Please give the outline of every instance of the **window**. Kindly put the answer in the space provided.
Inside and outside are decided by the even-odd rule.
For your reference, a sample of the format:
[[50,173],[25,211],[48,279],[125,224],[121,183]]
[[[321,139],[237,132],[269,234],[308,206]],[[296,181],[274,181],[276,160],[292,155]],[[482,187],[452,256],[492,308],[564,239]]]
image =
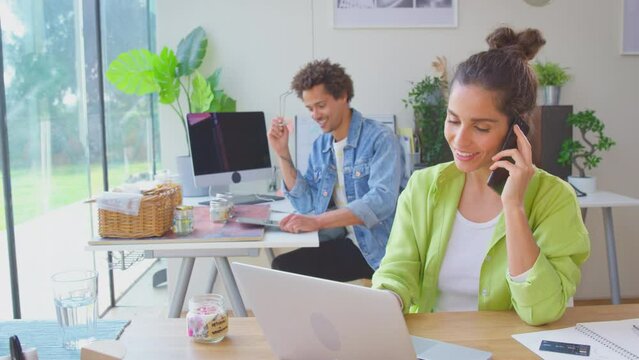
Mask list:
[[[101,113],[97,67],[95,32],[86,31],[96,17],[86,11],[97,11],[86,5],[90,1],[75,0],[40,1],[35,0],[0,0],[9,145],[15,235],[22,318],[50,318],[55,316],[52,301],[50,307],[42,306],[42,298],[51,296],[49,278],[55,272],[75,268],[97,268],[100,274],[100,310],[107,308],[109,295],[107,266],[101,254],[94,255],[84,250],[85,243],[94,234],[92,208],[82,201],[103,190],[101,131]],[[111,187],[131,179],[150,178],[158,158],[153,154],[154,140],[158,135],[153,126],[156,104],[149,98],[133,98],[118,94],[105,82],[105,99],[108,177]],[[154,19],[151,1],[110,0],[102,2],[101,16],[104,69],[122,51],[137,47],[148,47],[154,37]],[[3,205],[0,209],[0,295],[0,318],[11,317],[4,215]],[[117,283],[116,298],[134,281],[129,274]]]

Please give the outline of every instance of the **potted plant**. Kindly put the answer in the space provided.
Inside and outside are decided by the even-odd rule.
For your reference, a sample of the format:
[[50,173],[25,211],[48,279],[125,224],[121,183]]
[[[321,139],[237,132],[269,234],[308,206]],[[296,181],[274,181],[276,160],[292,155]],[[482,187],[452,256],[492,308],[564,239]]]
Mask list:
[[106,73],[107,80],[124,93],[142,96],[150,94],[158,94],[159,103],[170,105],[184,128],[188,155],[178,157],[178,172],[182,180],[184,196],[207,195],[207,189],[198,189],[194,187],[190,155],[190,151],[186,113],[215,112],[236,112],[236,100],[228,96],[222,89],[218,88],[221,73],[221,69],[217,68],[212,74],[205,78],[198,70],[201,65],[206,54],[208,42],[205,32],[202,27],[197,27],[179,42],[176,52],[165,46],[157,55],[145,49],[135,49],[121,54],[110,64]]
[[414,83],[408,94],[408,98],[402,100],[406,107],[412,107],[414,114],[415,129],[417,144],[416,148],[420,151],[420,164],[415,168],[430,166],[443,162],[452,160],[452,155],[448,148],[444,135],[444,122],[446,117],[447,107],[447,97],[448,85],[446,73],[446,59],[438,57],[433,63],[433,67],[440,73],[440,76],[425,76],[421,81]]
[[570,75],[567,75],[566,68],[562,68],[559,64],[551,62],[536,62],[533,67],[538,79],[539,84],[543,86],[544,94],[544,105],[559,105],[560,91],[561,87],[570,79]]
[[594,110],[585,110],[569,116],[567,122],[579,130],[581,138],[585,145],[578,140],[568,139],[564,141],[557,162],[563,165],[573,165],[578,169],[579,177],[568,176],[568,181],[579,190],[586,193],[590,193],[596,191],[596,177],[587,177],[585,173],[586,169],[591,170],[599,165],[602,157],[597,152],[609,150],[616,142],[604,134],[604,124],[595,114]]

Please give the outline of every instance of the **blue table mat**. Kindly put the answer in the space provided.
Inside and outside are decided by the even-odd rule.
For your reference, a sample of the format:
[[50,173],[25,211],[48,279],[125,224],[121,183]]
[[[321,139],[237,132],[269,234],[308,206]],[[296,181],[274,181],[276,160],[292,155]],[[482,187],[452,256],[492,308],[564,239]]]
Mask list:
[[[18,320],[12,320],[8,321],[0,321],[0,356],[5,355],[9,355],[9,338],[14,335],[18,335],[23,349],[34,347],[37,348],[38,356],[40,360],[55,360],[80,359],[80,354],[79,350],[68,350],[63,348],[61,342],[61,334],[57,321],[40,321]],[[97,320],[96,337],[97,340],[111,340],[119,338],[124,329],[130,322],[125,320]]]

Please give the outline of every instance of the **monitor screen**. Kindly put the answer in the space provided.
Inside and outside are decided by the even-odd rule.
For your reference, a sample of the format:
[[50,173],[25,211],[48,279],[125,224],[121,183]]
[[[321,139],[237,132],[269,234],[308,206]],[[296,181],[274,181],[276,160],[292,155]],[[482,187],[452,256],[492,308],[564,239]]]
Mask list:
[[212,186],[220,187],[245,180],[268,179],[271,173],[271,167],[264,112],[234,112],[232,113],[200,113],[187,115],[188,129],[195,181],[197,187]]

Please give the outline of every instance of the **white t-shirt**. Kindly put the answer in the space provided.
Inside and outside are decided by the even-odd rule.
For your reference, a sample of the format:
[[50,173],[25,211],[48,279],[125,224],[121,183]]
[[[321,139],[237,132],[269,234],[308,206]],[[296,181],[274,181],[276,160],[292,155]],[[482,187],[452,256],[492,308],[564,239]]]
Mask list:
[[487,222],[477,223],[465,219],[458,210],[439,275],[438,285],[440,293],[435,311],[471,311],[478,310],[478,296],[480,271],[500,215]]
[[[344,175],[343,166],[344,168],[344,148],[347,143],[347,138],[345,138],[338,142],[333,141],[333,148],[335,156],[337,172],[337,182],[334,189],[333,196],[333,200],[337,208],[344,208],[348,204],[345,192]],[[352,240],[355,245],[359,247],[358,243],[357,243],[354,231],[353,226],[346,226],[347,233],[347,237]]]

